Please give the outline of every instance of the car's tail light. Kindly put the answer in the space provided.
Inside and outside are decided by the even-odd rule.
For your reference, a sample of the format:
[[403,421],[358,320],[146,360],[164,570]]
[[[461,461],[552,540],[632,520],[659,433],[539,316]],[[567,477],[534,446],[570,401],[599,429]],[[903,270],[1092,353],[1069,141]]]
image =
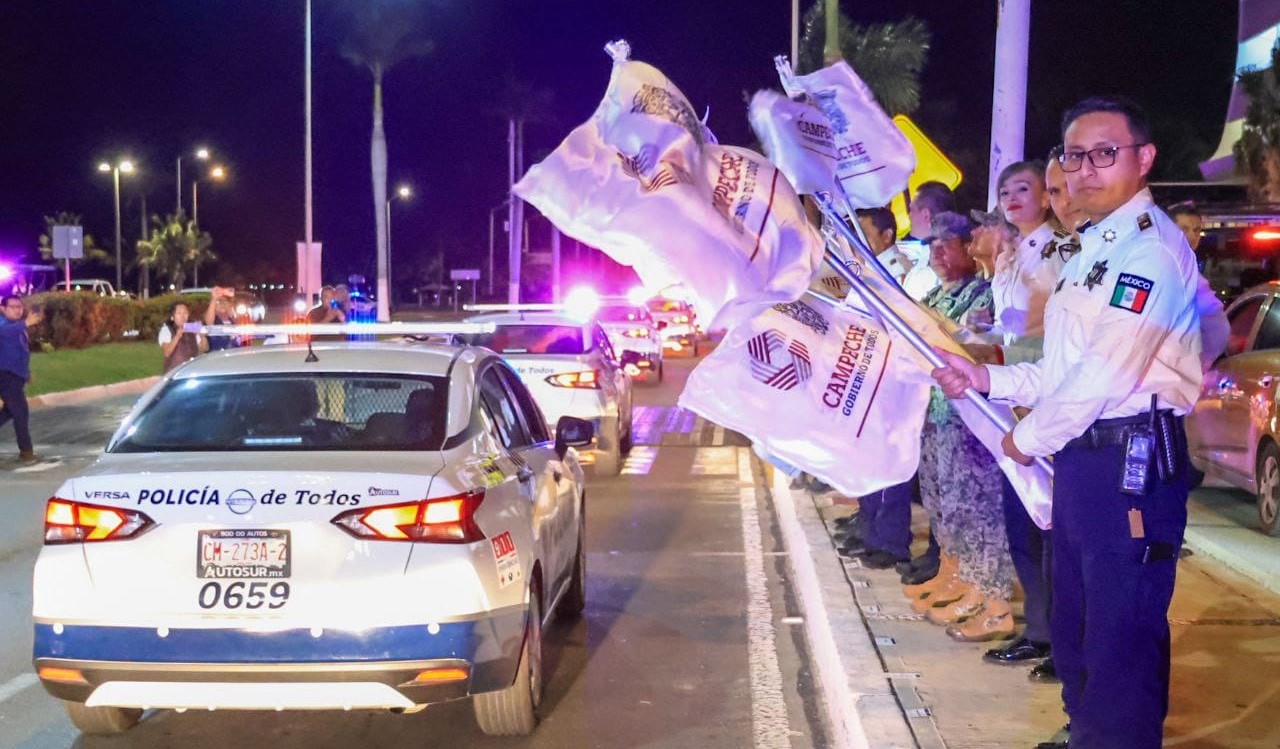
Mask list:
[[643,327],[629,329],[623,332],[623,336],[631,338],[647,338],[650,334],[650,329]]
[[600,373],[594,369],[588,371],[560,373],[546,377],[546,382],[557,387],[589,389],[600,389]]
[[678,315],[674,317],[674,322],[678,324],[687,324],[689,321],[689,317],[686,315]]
[[468,493],[409,503],[355,509],[339,514],[331,522],[359,539],[435,543],[469,543],[483,539],[484,535],[475,522],[474,516],[484,497],[484,490],[475,490]]
[[47,504],[44,531],[45,544],[122,540],[135,537],[156,524],[143,513],[125,509],[96,506],[52,497]]

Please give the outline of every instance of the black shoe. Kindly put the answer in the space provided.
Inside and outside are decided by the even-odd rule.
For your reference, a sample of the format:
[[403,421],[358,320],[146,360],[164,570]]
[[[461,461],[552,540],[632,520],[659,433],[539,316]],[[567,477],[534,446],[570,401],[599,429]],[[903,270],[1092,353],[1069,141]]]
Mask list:
[[925,566],[914,566],[910,572],[901,576],[901,582],[905,585],[914,585],[919,584],[931,579],[937,575],[939,570],[939,564],[935,559],[932,564]]
[[855,526],[854,528],[838,529],[832,536],[833,540],[839,545],[845,545],[854,542],[861,543],[864,537],[861,528]]
[[983,661],[1005,665],[1019,665],[1028,661],[1045,659],[1050,656],[1051,649],[1049,644],[1033,642],[1024,637],[1019,637],[1004,647],[988,650],[983,657]]
[[1040,683],[1054,684],[1061,683],[1061,680],[1057,673],[1052,656],[1050,656],[1032,669],[1028,675],[1028,679],[1033,682]]
[[899,562],[895,564],[894,569],[901,575],[905,575],[914,570],[913,564],[913,560],[908,559]]
[[841,545],[836,549],[840,555],[847,558],[856,558],[868,553],[870,550],[866,548],[861,541],[855,540],[851,540]]
[[1059,742],[1051,741],[1038,743],[1034,749],[1069,749],[1069,741],[1063,741]]
[[857,557],[860,561],[863,568],[879,570],[888,569],[903,559],[890,553],[878,550],[869,550],[868,552]]
[[854,513],[836,518],[833,522],[833,525],[838,529],[845,530],[853,526],[861,523],[861,518],[859,517],[859,513],[855,512]]

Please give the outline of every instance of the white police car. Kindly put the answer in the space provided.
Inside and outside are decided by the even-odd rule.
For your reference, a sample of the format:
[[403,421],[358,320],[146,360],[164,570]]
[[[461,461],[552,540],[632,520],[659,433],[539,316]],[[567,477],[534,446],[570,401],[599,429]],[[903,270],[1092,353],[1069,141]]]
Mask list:
[[[467,318],[466,323],[494,325],[494,333],[463,337],[468,343],[487,347],[501,355],[520,375],[551,423],[566,415],[586,420],[592,424],[596,435],[594,465],[597,474],[609,476],[619,474],[623,455],[630,451],[632,440],[632,382],[614,351],[607,335],[593,317],[552,309],[556,305],[527,305]],[[503,308],[507,305],[478,305],[472,309]]]
[[652,383],[661,382],[664,376],[663,343],[656,322],[643,304],[606,303],[597,310],[597,320],[607,335],[625,370],[635,378]]
[[685,353],[694,357],[698,356],[699,340],[699,331],[696,320],[696,312],[688,302],[679,298],[661,295],[648,300],[647,306],[656,324],[664,347],[678,353]]
[[71,720],[86,733],[116,733],[135,725],[144,709],[387,709],[410,712],[429,704],[473,696],[477,723],[489,735],[526,734],[535,726],[543,683],[542,631],[551,614],[578,614],[585,602],[583,475],[572,446],[590,444],[591,426],[566,418],[554,439],[529,391],[506,363],[484,349],[419,343],[335,343],[238,349],[203,356],[177,369],[141,398],[96,463],[62,485],[47,505],[44,546],[34,568],[34,666],[47,692],[65,701]]

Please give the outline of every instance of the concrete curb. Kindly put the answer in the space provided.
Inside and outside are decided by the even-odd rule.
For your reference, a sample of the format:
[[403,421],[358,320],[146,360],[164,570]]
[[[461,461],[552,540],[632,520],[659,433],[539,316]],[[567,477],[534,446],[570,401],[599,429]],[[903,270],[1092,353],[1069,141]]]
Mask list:
[[48,393],[29,398],[28,403],[32,409],[59,406],[80,405],[111,396],[143,393],[161,379],[160,375],[104,385],[93,386],[67,391]]
[[830,537],[812,502],[797,503],[784,473],[775,470],[770,488],[793,573],[822,695],[832,728],[832,746],[841,749],[914,749],[918,745],[886,673],[871,632],[853,598],[853,591],[836,554],[831,550]]
[[1184,543],[1195,551],[1210,557],[1246,578],[1273,593],[1280,594],[1280,560],[1260,554],[1256,547],[1239,543],[1215,533],[1200,530],[1189,524],[1184,533]]

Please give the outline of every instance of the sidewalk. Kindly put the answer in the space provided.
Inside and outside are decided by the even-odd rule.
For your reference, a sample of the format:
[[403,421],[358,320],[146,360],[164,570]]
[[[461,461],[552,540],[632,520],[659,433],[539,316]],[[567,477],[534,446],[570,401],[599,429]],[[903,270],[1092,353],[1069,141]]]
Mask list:
[[[993,645],[956,643],[910,608],[895,571],[872,571],[837,556],[830,538],[831,520],[856,509],[856,500],[789,490],[786,478],[777,472],[771,488],[784,528],[793,514],[794,531],[786,535],[831,722],[850,730],[834,731],[836,747],[955,749],[1027,749],[1051,737],[1064,723],[1057,686],[1028,682],[1029,667],[1003,667],[982,663],[980,654]],[[1280,725],[1272,718],[1280,709],[1280,684],[1273,675],[1280,659],[1280,598],[1202,552],[1180,562],[1178,584],[1170,614],[1173,636],[1173,690],[1164,746],[1247,749],[1280,747]],[[923,549],[927,529],[922,509],[916,506],[913,521],[918,550]],[[812,567],[814,580],[806,585],[799,568]],[[897,709],[884,711],[883,694],[890,694]],[[822,638],[835,641],[831,652],[823,652]]]

